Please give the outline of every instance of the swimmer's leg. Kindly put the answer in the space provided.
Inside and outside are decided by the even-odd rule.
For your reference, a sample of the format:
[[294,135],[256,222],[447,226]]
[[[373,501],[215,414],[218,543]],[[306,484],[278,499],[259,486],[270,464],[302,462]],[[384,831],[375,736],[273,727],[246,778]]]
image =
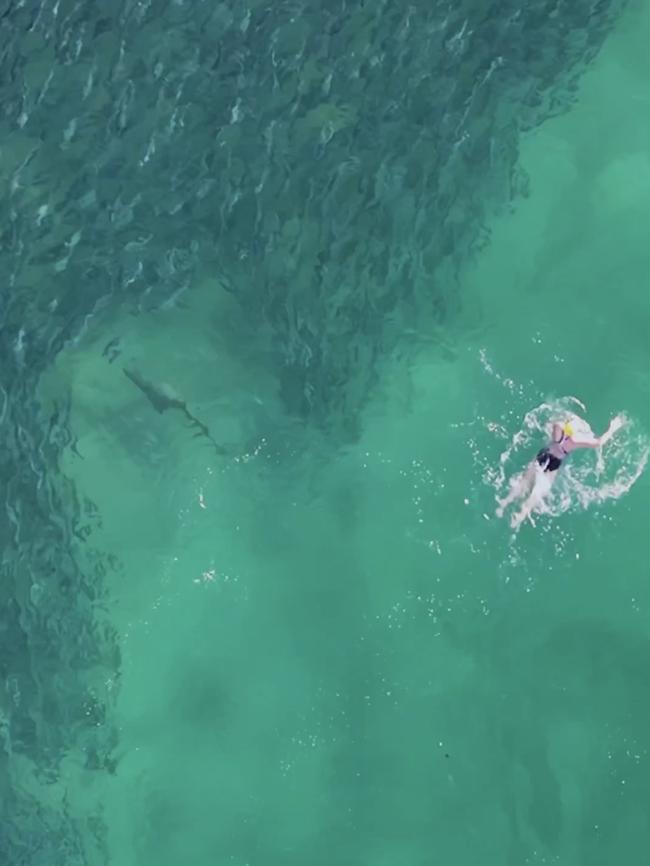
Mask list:
[[533,511],[539,507],[543,500],[549,493],[555,479],[556,472],[546,472],[538,465],[535,469],[535,477],[533,487],[531,492],[519,511],[512,517],[510,522],[511,528],[516,529],[524,520],[529,519],[532,524],[535,525],[534,521],[531,516]]
[[496,510],[496,515],[501,518],[505,510],[512,502],[525,496],[533,487],[535,480],[536,472],[535,468],[536,464],[534,463],[529,465],[525,471],[513,477],[510,482],[510,490],[506,497],[501,499],[497,498],[498,506]]

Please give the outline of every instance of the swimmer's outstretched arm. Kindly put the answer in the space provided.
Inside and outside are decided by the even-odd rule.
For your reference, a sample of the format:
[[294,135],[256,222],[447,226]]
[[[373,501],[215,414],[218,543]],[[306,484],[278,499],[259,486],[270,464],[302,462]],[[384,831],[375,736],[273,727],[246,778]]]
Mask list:
[[597,448],[601,447],[609,441],[613,436],[623,425],[623,420],[621,416],[617,416],[610,421],[608,429],[601,436],[590,439],[578,440],[571,439],[571,450],[582,448]]

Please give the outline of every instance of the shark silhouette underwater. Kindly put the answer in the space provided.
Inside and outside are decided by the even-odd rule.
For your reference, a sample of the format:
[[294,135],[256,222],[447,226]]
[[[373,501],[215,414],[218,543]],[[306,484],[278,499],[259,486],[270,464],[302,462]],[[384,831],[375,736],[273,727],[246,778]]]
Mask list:
[[195,437],[203,437],[208,440],[220,456],[228,456],[228,451],[213,438],[207,426],[197,418],[188,410],[186,402],[171,386],[164,384],[157,384],[148,380],[136,370],[124,367],[123,371],[125,375],[146,397],[155,410],[160,413],[170,410],[176,410],[184,415],[192,427],[196,428]]

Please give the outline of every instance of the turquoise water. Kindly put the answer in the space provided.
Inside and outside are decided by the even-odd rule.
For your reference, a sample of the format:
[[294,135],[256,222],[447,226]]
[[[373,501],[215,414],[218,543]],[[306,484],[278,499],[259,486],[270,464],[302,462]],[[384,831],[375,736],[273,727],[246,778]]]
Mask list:
[[[644,864],[650,847],[647,670],[650,647],[644,520],[650,494],[641,461],[648,445],[647,214],[650,203],[650,121],[646,55],[650,14],[638,3],[622,12],[581,77],[574,105],[530,129],[497,91],[472,97],[469,139],[490,141],[458,170],[462,126],[443,159],[444,116],[433,133],[424,55],[437,27],[446,28],[445,82],[470,75],[468,24],[439,9],[325,10],[330,51],[313,48],[316,12],[281,6],[271,24],[255,2],[247,10],[196,3],[191,27],[184,4],[127,4],[85,24],[75,7],[43,3],[25,23],[19,6],[2,21],[20,21],[26,91],[2,149],[6,195],[3,417],[13,468],[7,463],[2,643],[0,849],[7,863],[131,866],[186,864],[368,864]],[[513,532],[493,514],[500,459],[534,407],[572,395],[597,433],[621,410],[629,422],[598,476],[594,453],[575,454],[569,508]],[[79,113],[60,98],[38,114],[39,94],[55,59],[63,93],[78,61],[92,107]],[[172,405],[160,414],[122,369],[139,370]],[[219,54],[227,95],[193,75]],[[224,118],[214,145],[201,115],[211,98]],[[365,45],[374,47],[345,87],[335,76]],[[507,475],[520,469],[538,444],[534,436],[503,465]],[[621,498],[595,495],[612,479],[631,483]],[[270,66],[248,54],[261,39],[275,52]],[[39,20],[50,21],[56,40],[37,43]],[[591,40],[576,38],[564,60],[582,56]],[[381,82],[369,74],[387,59],[397,66]],[[103,48],[74,54],[91,32]],[[401,124],[393,104],[410,87]],[[210,34],[191,53],[193,27]],[[212,26],[241,42],[212,41]],[[177,407],[181,400],[211,438]],[[309,97],[296,109],[293,88]]]

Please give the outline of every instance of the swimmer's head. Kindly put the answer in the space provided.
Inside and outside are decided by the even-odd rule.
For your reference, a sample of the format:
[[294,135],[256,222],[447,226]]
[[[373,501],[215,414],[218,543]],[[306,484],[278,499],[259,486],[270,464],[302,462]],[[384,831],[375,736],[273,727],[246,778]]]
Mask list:
[[552,435],[553,441],[558,442],[562,441],[563,438],[568,438],[572,436],[574,431],[570,421],[566,421],[565,423],[555,422],[552,428]]

